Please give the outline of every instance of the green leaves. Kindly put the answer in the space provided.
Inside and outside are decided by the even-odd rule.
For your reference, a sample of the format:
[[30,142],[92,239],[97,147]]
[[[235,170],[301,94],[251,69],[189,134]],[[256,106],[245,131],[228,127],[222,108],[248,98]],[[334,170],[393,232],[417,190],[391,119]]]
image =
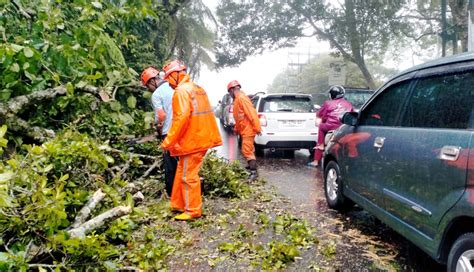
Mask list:
[[137,103],[137,99],[133,96],[129,96],[127,100],[127,103],[128,107],[133,109],[135,108]]
[[32,49],[28,47],[25,47],[23,51],[25,57],[29,58],[33,57],[34,53]]
[[249,184],[245,182],[249,174],[241,167],[238,161],[235,161],[229,164],[223,159],[218,157],[215,153],[211,152],[206,155],[200,171],[200,175],[203,179],[203,192],[204,194],[213,196],[245,198],[250,192]]
[[3,154],[3,148],[5,148],[7,146],[8,142],[8,141],[9,140],[5,139],[5,135],[7,131],[7,127],[6,125],[2,125],[0,128],[0,155]]
[[[129,73],[128,67],[121,49],[123,41],[120,37],[111,36],[107,33],[127,33],[134,30],[137,26],[147,20],[158,19],[150,16],[147,18],[121,13],[121,9],[127,9],[132,5],[142,6],[146,9],[153,9],[151,2],[123,3],[120,8],[112,2],[95,1],[90,3],[80,1],[62,2],[60,6],[48,1],[35,0],[22,3],[24,9],[30,11],[36,15],[30,20],[20,15],[15,8],[3,10],[2,30],[4,43],[0,45],[1,58],[0,63],[0,89],[11,89],[13,96],[31,92],[33,87],[39,82],[44,81],[43,85],[52,87],[69,82],[75,82],[85,81],[89,84],[101,86],[108,84],[112,85],[129,82],[136,77]],[[108,73],[116,70],[119,74],[113,73]],[[151,42],[141,41],[147,43],[152,47]]]

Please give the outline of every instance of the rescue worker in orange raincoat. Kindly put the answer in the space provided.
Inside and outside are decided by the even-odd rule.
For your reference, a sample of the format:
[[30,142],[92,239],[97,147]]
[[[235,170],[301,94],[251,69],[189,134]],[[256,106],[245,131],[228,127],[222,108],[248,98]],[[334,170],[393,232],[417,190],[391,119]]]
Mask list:
[[227,89],[234,101],[233,104],[233,114],[235,122],[234,131],[235,133],[240,135],[242,140],[241,151],[247,161],[250,172],[249,180],[255,180],[258,176],[254,143],[255,136],[261,134],[261,125],[256,110],[248,97],[241,89],[241,85],[236,79],[227,84]]
[[182,62],[175,60],[167,64],[162,68],[165,73],[164,78],[174,90],[172,103],[173,111],[173,117],[171,126],[166,137],[160,146],[165,150],[168,150],[172,156],[178,156],[179,160],[171,196],[171,211],[183,212],[173,218],[177,220],[184,220],[186,221],[201,217],[202,209],[201,186],[200,178],[198,174],[207,150],[216,146],[222,145],[222,141],[214,115],[207,95],[205,90],[192,81],[186,71],[186,67]]

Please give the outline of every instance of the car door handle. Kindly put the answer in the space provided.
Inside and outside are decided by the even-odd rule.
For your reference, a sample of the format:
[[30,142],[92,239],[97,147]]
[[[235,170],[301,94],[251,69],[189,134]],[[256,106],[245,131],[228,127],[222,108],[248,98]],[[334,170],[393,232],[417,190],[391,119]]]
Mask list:
[[461,149],[461,147],[457,146],[443,146],[441,149],[439,158],[442,160],[452,161],[456,161],[458,159]]
[[376,137],[374,143],[373,147],[378,148],[378,153],[380,150],[383,146],[386,138],[384,137]]

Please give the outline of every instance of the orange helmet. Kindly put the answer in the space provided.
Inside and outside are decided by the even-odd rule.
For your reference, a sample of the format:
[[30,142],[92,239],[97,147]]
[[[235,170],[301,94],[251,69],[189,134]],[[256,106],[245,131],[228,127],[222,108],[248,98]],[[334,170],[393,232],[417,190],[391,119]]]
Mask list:
[[187,69],[187,68],[182,62],[178,60],[175,60],[170,62],[163,67],[163,71],[165,72],[164,78],[166,79],[172,72],[177,72],[182,71]]
[[228,92],[230,90],[228,89],[234,88],[232,87],[239,86],[241,89],[241,87],[240,83],[236,80],[232,80],[232,81],[228,83],[227,88]]
[[159,71],[156,68],[152,67],[148,67],[142,72],[141,77],[141,82],[145,87],[146,85],[150,79],[154,78],[159,75]]

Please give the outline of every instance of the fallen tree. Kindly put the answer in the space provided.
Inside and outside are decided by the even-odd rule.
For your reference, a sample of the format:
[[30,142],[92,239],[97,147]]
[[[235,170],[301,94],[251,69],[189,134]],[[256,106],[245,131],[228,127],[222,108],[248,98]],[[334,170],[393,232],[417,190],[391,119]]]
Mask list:
[[[37,91],[30,94],[18,96],[11,99],[6,102],[0,104],[0,120],[4,120],[4,123],[9,127],[12,132],[30,137],[40,142],[50,139],[55,137],[55,132],[51,129],[33,125],[30,125],[28,121],[19,116],[22,112],[29,111],[36,104],[45,104],[59,97],[68,95],[68,91],[73,92],[77,95],[89,95],[95,98],[95,104],[106,102],[116,101],[115,97],[119,87],[113,88],[114,92],[110,96],[108,91],[104,89],[89,85],[75,87],[62,85],[57,87],[48,89],[41,91]],[[130,93],[141,94],[141,92],[136,90],[141,88],[125,87],[120,87]],[[76,124],[82,120],[76,119]],[[97,109],[97,105],[93,107]],[[80,118],[83,119],[84,115]]]

